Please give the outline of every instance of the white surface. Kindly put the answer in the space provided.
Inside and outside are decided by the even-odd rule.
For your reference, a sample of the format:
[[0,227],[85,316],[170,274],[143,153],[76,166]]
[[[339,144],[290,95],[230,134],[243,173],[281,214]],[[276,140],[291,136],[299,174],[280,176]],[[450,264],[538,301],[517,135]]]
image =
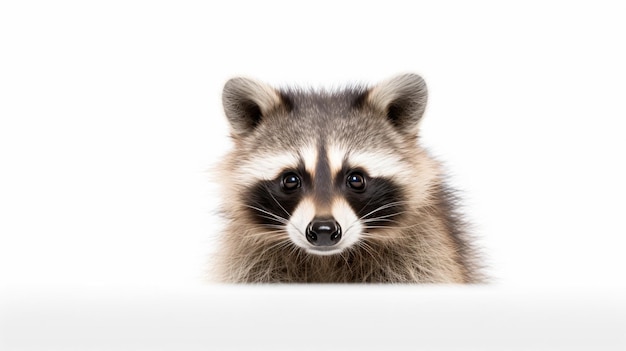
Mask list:
[[214,350],[248,349],[261,350],[575,350],[623,350],[626,343],[624,328],[626,309],[623,298],[612,292],[521,290],[471,288],[390,286],[320,286],[230,287],[219,286],[199,289],[138,291],[120,290],[77,290],[51,291],[44,296],[34,291],[5,298],[0,324],[4,333],[4,345],[7,350]]
[[[0,12],[0,302],[14,301],[0,334],[34,335],[26,350],[54,323],[28,324],[40,317],[86,325],[85,341],[106,339],[106,329],[96,329],[99,312],[111,312],[108,328],[126,316],[139,324],[152,291],[175,289],[176,295],[155,295],[154,305],[170,304],[156,310],[189,320],[190,333],[203,343],[202,323],[218,323],[203,313],[215,308],[221,315],[248,298],[257,299],[255,289],[215,290],[201,281],[220,225],[212,214],[217,201],[207,171],[230,145],[219,98],[224,81],[241,74],[277,84],[335,86],[349,82],[373,83],[402,71],[421,73],[429,85],[430,99],[423,125],[423,142],[451,169],[453,184],[463,190],[467,210],[496,283],[475,295],[462,289],[441,298],[431,290],[377,290],[335,289],[345,300],[366,301],[371,294],[382,294],[399,305],[417,301],[403,312],[427,328],[433,350],[445,331],[441,324],[427,325],[428,318],[440,318],[433,308],[421,314],[423,295],[436,306],[460,305],[454,316],[471,322],[474,297],[486,305],[489,330],[470,323],[454,324],[452,329],[475,331],[482,337],[523,340],[509,349],[548,345],[548,349],[561,349],[559,339],[571,335],[565,346],[577,346],[577,340],[602,343],[623,336],[626,262],[623,216],[626,187],[624,121],[626,117],[626,59],[624,10],[619,3],[526,2],[513,6],[497,2],[441,2],[408,6],[401,3],[323,2],[306,5],[262,2],[245,3],[107,1],[99,2],[2,2]],[[68,316],[58,313],[74,302],[58,303],[62,291],[75,291],[77,301],[93,301],[83,312]],[[498,329],[501,310],[513,316],[520,312],[528,332]],[[259,309],[267,319],[260,331],[270,330],[273,321],[302,337],[280,313],[288,313],[284,305],[275,314]],[[136,335],[139,339],[174,326],[173,321],[156,322],[155,326]],[[339,303],[339,310],[361,316],[362,305]],[[320,322],[329,310],[306,307],[311,318]],[[372,300],[376,315],[386,314],[384,301]],[[294,302],[294,314],[299,310],[289,288],[278,295]],[[384,329],[380,340],[395,340],[399,335]],[[512,293],[523,287],[535,292],[528,298]],[[394,318],[394,326],[403,332],[411,325]],[[598,338],[584,336],[596,321]],[[542,329],[566,323],[552,335]],[[244,321],[245,332],[256,335],[250,321]],[[281,305],[267,289],[261,295]],[[227,330],[234,331],[236,323],[231,319]],[[191,317],[194,303],[202,307]],[[13,349],[21,349],[13,336]],[[303,288],[297,293],[313,296]],[[42,311],[29,306],[40,303]]]

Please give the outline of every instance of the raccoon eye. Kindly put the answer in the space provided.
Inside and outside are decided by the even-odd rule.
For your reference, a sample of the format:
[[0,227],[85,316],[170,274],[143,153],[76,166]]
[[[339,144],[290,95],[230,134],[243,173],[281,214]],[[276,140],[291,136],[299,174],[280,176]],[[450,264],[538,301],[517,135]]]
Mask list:
[[300,187],[301,185],[301,180],[299,176],[294,173],[289,172],[291,173],[286,173],[283,177],[281,183],[282,188],[287,191],[292,191]]
[[359,191],[361,191],[365,189],[365,178],[361,173],[355,172],[350,174],[349,174],[347,178],[347,185],[354,190]]

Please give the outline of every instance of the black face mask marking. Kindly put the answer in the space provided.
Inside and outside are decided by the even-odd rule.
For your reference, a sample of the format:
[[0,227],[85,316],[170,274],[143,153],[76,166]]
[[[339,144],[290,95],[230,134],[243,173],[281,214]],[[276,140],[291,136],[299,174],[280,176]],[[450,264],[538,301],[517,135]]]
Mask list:
[[336,179],[337,186],[341,188],[348,203],[358,218],[360,218],[366,228],[375,229],[375,227],[388,226],[394,226],[395,223],[402,214],[406,206],[403,193],[398,185],[389,179],[383,178],[371,178],[365,175],[366,187],[360,191],[356,191],[350,188],[347,183],[346,179],[353,171],[341,172]]
[[[327,157],[321,157],[318,161],[314,180],[305,170],[303,163],[298,169],[286,170],[274,179],[262,181],[257,183],[241,196],[255,222],[261,225],[276,226],[286,226],[292,214],[304,196],[312,196],[318,206],[326,206],[330,205],[334,196],[343,197],[366,228],[371,229],[378,227],[393,227],[402,214],[406,207],[405,196],[400,187],[390,179],[369,177],[363,170],[350,168],[346,165],[331,179]],[[285,176],[296,175],[299,179],[299,186],[293,189],[285,189]],[[364,189],[352,188],[349,183],[349,178],[356,174],[363,177]]]
[[[286,226],[293,212],[301,200],[304,194],[308,192],[310,187],[310,176],[304,171],[304,167],[299,167],[299,170],[289,170],[282,173],[275,179],[272,180],[260,181],[248,191],[243,194],[243,200],[256,223],[263,225],[281,225]],[[300,186],[292,190],[285,189],[283,183],[283,177],[287,174],[296,174],[300,179]]]

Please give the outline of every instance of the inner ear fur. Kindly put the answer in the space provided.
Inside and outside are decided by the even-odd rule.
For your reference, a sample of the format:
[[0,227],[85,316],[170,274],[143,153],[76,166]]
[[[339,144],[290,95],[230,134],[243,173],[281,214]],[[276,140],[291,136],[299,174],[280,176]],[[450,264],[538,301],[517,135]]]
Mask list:
[[418,126],[424,112],[427,101],[427,88],[425,82],[419,75],[413,74],[403,74],[384,81],[371,88],[366,92],[365,101],[370,107],[382,114],[401,132],[416,136],[418,131]]
[[286,106],[280,94],[277,90],[270,86],[252,79],[239,77],[228,80],[223,88],[222,101],[226,116],[230,123],[233,136],[238,137],[244,136],[253,131],[263,119],[273,112],[281,108]]

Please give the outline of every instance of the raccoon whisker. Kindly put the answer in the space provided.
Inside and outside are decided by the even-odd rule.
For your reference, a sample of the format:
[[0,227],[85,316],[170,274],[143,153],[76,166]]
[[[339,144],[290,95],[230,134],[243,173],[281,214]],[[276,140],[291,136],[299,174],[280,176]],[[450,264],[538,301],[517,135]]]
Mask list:
[[286,243],[284,247],[286,253],[290,256],[294,256],[299,257],[301,251],[298,246],[294,245],[293,242],[290,241]]
[[300,235],[305,236],[305,234],[294,224],[290,221],[287,221],[287,225],[289,226],[289,225],[297,231]]
[[296,259],[300,257],[302,251],[299,246],[295,245],[292,240],[287,240],[281,250],[284,250],[284,254],[286,254],[286,256],[291,256],[291,257],[295,256]]
[[365,226],[364,229],[398,229],[402,228],[403,227],[388,226],[384,226],[380,225],[382,226]]
[[270,212],[262,209],[258,207],[249,205],[245,205],[245,206],[266,214],[270,215],[272,217],[262,216],[260,217],[266,218],[272,220],[274,220],[287,226],[292,226],[300,235],[305,236],[305,234],[296,226],[288,220],[287,219]]
[[300,250],[298,246],[294,245],[290,242],[291,246],[291,248],[289,252],[290,255],[294,255],[295,254],[297,258],[299,258],[302,252],[302,250]]
[[265,188],[270,196],[278,205],[287,215],[289,217],[291,217],[291,215],[280,203],[274,196],[271,192],[268,186],[266,185],[265,184]]
[[[252,238],[262,236],[270,237],[281,236],[285,234],[285,232],[280,230],[275,230],[271,231],[267,231],[258,233],[249,234],[245,237]],[[282,235],[277,235],[280,234]]]
[[[391,214],[374,218],[371,218],[365,219],[365,216],[359,218],[350,224],[345,231],[346,232],[347,232],[356,224],[360,222],[363,223],[369,223],[379,221],[383,221],[396,222],[398,221],[388,220],[390,219],[385,219],[383,218],[395,216],[407,212],[405,211],[400,211],[402,212],[398,212]],[[395,203],[401,203],[401,201],[397,202]]]
[[287,219],[276,214],[270,212],[258,207],[247,205],[246,206],[258,211],[262,213],[265,213],[280,221],[282,222],[280,223],[286,223],[287,221]]
[[247,235],[248,236],[252,236],[261,234],[276,233],[284,233],[284,231],[280,229],[274,229],[276,230],[272,230],[261,232],[257,232]]
[[414,225],[404,226],[386,226],[382,225],[376,226],[368,225],[364,226],[364,230],[372,228],[383,229],[394,229],[392,230],[401,229],[407,229],[417,227],[421,224],[412,224]]
[[[362,237],[365,238],[378,242],[386,242],[398,240],[411,240],[415,238],[414,236],[408,235],[402,235],[394,234],[391,236],[384,235],[378,234],[369,233],[367,234],[363,234]],[[368,228],[368,230],[374,230],[378,228],[376,228]],[[391,228],[389,229],[393,231],[396,228]]]
[[388,219],[381,219],[373,218],[375,219],[369,219],[361,222],[365,224],[368,223],[372,223],[385,222],[396,223],[400,223],[399,221]]
[[345,230],[344,233],[348,233],[351,228],[358,223],[359,223],[359,219],[357,219],[354,221],[349,225],[348,226]]
[[[411,240],[415,238],[414,236],[408,235],[401,235],[385,236],[377,235],[369,232],[366,232],[362,233],[362,238],[377,242],[386,242],[395,240],[400,239],[406,239]],[[393,230],[397,228],[389,228]]]
[[262,239],[258,238],[255,240],[259,240],[254,243],[254,244],[262,247],[262,252],[267,252],[267,250],[272,248],[281,243],[286,241],[287,240],[283,237],[271,237],[273,238]]
[[281,223],[284,223],[282,224],[287,225],[287,223],[277,219],[276,218],[262,215],[259,215],[259,217],[274,221]]
[[373,197],[371,198],[370,198],[362,208],[357,212],[356,212],[357,214],[360,213],[373,201],[374,197]]
[[[392,217],[400,215],[404,213],[406,213],[409,211],[400,211],[398,212],[392,213],[390,214],[377,217],[371,218],[369,219],[382,219],[390,217]],[[368,219],[362,219],[365,221],[370,220]]]
[[285,228],[285,226],[283,225],[267,224],[265,224],[264,227],[269,228],[280,229],[284,230]]
[[363,219],[375,213],[388,208],[401,205],[407,202],[405,201],[396,201],[398,202],[394,202],[388,203],[379,207],[360,217],[359,219]]
[[387,218],[397,216],[405,212],[399,212],[390,215],[378,217],[376,217],[364,219],[361,220],[362,223],[366,223],[382,221],[387,222],[394,222],[398,223],[399,221],[392,219]]
[[284,249],[293,245],[291,241],[289,240],[283,240],[273,246],[275,247],[281,251]]
[[249,205],[245,205],[245,206],[258,211],[269,215],[273,217],[274,219],[275,220],[281,223],[287,224],[288,222],[288,220],[282,217],[270,212],[258,207]]
[[357,243],[358,247],[362,248],[364,252],[368,254],[377,264],[379,266],[381,266],[381,262],[379,260],[373,247],[364,241],[360,241]]
[[[418,205],[419,203],[412,201],[393,201],[395,202],[390,202],[383,205],[362,216],[362,217],[366,217],[370,215],[383,209],[384,209],[395,206],[410,204]],[[373,199],[369,200],[365,207],[370,203]],[[361,213],[363,209],[363,208],[358,212],[356,213]]]

